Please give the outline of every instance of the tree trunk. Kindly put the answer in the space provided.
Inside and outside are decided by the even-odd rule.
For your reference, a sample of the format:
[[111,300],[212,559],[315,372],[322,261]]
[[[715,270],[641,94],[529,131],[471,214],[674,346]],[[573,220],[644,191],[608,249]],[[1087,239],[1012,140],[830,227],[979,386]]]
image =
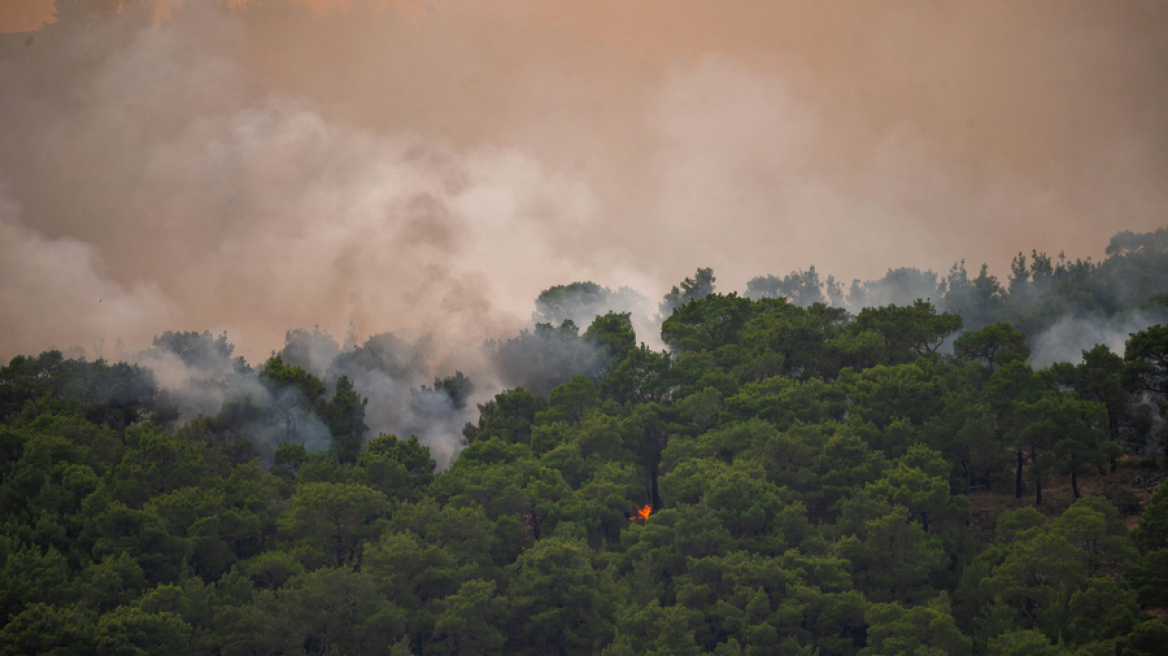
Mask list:
[[1023,494],[1023,478],[1024,456],[1023,450],[1019,449],[1017,453],[1016,484],[1016,498],[1021,498]]
[[1117,459],[1114,455],[1110,457],[1110,473],[1115,474],[1117,470]]
[[1073,494],[1075,499],[1079,499],[1081,497],[1077,483],[1077,474],[1074,468],[1071,471],[1071,479]]
[[1040,506],[1042,505],[1042,491],[1041,480],[1040,476],[1036,476],[1036,500],[1035,505]]
[[966,486],[965,493],[967,497],[970,494],[972,486],[971,474],[971,470],[967,459],[962,459],[962,464],[964,469]]

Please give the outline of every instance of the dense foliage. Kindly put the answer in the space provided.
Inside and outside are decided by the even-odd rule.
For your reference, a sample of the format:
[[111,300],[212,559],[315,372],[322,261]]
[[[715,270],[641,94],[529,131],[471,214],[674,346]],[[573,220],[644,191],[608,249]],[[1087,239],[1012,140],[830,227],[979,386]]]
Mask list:
[[[1025,333],[1006,322],[970,322],[927,301],[849,311],[818,302],[802,307],[775,293],[755,299],[713,293],[713,272],[703,269],[664,299],[663,353],[638,344],[628,313],[598,316],[582,335],[569,318],[499,347],[509,361],[545,351],[562,378],[540,378],[547,390],[509,389],[481,405],[453,465],[441,472],[420,440],[367,435],[366,402],[342,372],[356,360],[409,351],[377,347],[388,338],[324,355],[337,374],[321,378],[295,363],[312,361],[312,332],[253,371],[238,358],[230,375],[255,378],[258,397],[236,397],[212,415],[182,424],[148,368],[68,359],[57,352],[13,359],[0,373],[0,654],[570,654],[1113,655],[1160,655],[1168,641],[1168,488],[1163,487],[1159,402],[1168,390],[1168,327],[1156,326],[1131,336],[1123,357],[1102,346],[1084,352],[1082,362],[1034,369]],[[230,358],[231,345],[208,334],[167,333],[155,345],[201,362],[206,351]],[[421,389],[464,404],[475,386],[461,373]],[[297,441],[310,421],[327,428],[329,449]],[[564,312],[562,287],[541,297],[543,313]],[[1114,242],[1126,252],[1149,248],[1134,236]],[[275,440],[271,460],[261,460],[263,439]],[[540,338],[556,347],[523,347]]]
[[853,309],[911,303],[917,299],[929,300],[942,310],[962,315],[966,328],[974,329],[1004,321],[1033,338],[1066,317],[1108,318],[1135,312],[1155,312],[1162,321],[1168,271],[1168,228],[1149,233],[1122,232],[1113,237],[1106,249],[1107,258],[1099,262],[1079,259],[1070,260],[1061,253],[1056,257],[1033,250],[1029,256],[1021,252],[1013,259],[1009,276],[1004,281],[991,274],[984,263],[975,277],[966,268],[964,261],[957,263],[944,275],[909,267],[890,269],[883,278],[867,281],[854,280],[847,295],[832,275],[822,282],[815,267],[782,276],[760,276],[749,281],[746,294],[752,298],[784,298],[804,308],[818,302]]

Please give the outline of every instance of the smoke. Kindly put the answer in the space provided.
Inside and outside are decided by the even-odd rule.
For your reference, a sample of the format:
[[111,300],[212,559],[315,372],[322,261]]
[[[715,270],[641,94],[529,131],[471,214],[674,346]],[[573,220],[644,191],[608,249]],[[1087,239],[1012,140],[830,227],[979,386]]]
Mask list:
[[[255,359],[289,325],[371,326],[447,340],[483,338],[523,327],[519,312],[539,290],[533,278],[517,287],[497,286],[500,256],[554,274],[548,243],[571,233],[595,213],[587,186],[548,171],[525,153],[503,147],[458,152],[405,132],[384,136],[325,120],[308,99],[255,91],[255,81],[230,52],[242,46],[237,23],[204,3],[188,5],[159,27],[128,27],[129,18],[108,17],[93,25],[58,24],[0,71],[6,91],[0,110],[17,128],[0,135],[0,176],[12,180],[28,208],[20,220],[5,218],[8,248],[45,253],[8,260],[2,291],[11,308],[38,306],[57,326],[46,334],[40,324],[17,318],[1,337],[8,355],[50,346],[43,336],[58,334],[63,343],[122,339],[131,344],[180,325],[229,327],[244,334],[245,354]],[[114,304],[125,321],[71,319],[99,301]],[[41,76],[57,79],[49,90],[39,83]]]
[[853,281],[847,300],[848,307],[854,312],[866,307],[878,307],[894,304],[900,306],[910,305],[918,299],[930,300],[936,305],[940,304],[942,296],[939,289],[937,274],[932,271],[920,271],[914,268],[900,268],[893,270],[889,270],[884,277],[878,280],[862,282],[858,280]]
[[0,307],[6,308],[0,315],[0,334],[6,347],[14,352],[31,352],[36,349],[69,348],[84,343],[100,353],[104,337],[119,338],[138,343],[148,340],[156,327],[177,321],[181,310],[153,282],[141,281],[126,287],[101,275],[104,261],[92,245],[67,237],[52,239],[19,223],[19,208],[0,190]]
[[540,396],[547,397],[553,388],[569,381],[573,376],[582,375],[598,378],[607,363],[604,355],[598,347],[579,338],[577,328],[569,319],[556,329],[546,324],[538,326],[534,332],[524,331],[518,336],[495,345],[490,358],[505,387],[522,387]]
[[1121,312],[1109,317],[1083,316],[1064,316],[1048,329],[1033,340],[1031,362],[1035,368],[1045,368],[1056,362],[1082,363],[1082,351],[1089,350],[1099,344],[1107,346],[1112,352],[1122,356],[1125,351],[1125,344],[1132,334],[1146,329],[1151,326],[1168,322],[1168,311],[1147,311],[1138,309]]
[[229,329],[253,361],[279,346],[288,326],[314,326],[341,336],[349,324],[414,339],[430,333],[440,342],[505,338],[526,325],[532,297],[556,281],[586,280],[656,296],[699,264],[716,268],[723,289],[741,289],[757,274],[817,268],[843,279],[870,278],[903,263],[943,272],[953,261],[988,262],[1001,272],[1018,245],[1089,255],[1119,228],[1146,229],[1161,219],[1165,205],[1160,108],[1166,97],[1155,30],[1164,16],[1090,10],[1052,12],[989,3],[944,14],[928,2],[901,6],[849,5],[849,21],[796,4],[778,12],[767,2],[715,9],[700,3],[597,3],[575,10],[516,0],[501,3],[437,2],[403,13],[384,3],[347,3],[343,12],[281,0],[243,3],[232,11],[207,0],[180,5],[157,24],[152,3],[128,3],[120,15],[84,11],[92,2],[61,0],[58,22],[29,35],[0,35],[1,178],[28,239],[85,245],[97,285],[120,289],[127,320],[70,321],[87,313],[88,297],[72,292],[35,297],[36,285],[70,286],[70,267],[12,270],[0,285],[17,307],[36,306],[59,326],[48,332],[22,324],[0,332],[0,355],[121,339],[132,345],[176,327]]
[[[574,321],[581,332],[602,310],[630,311],[640,340],[659,345],[654,300],[699,265],[716,269],[721,290],[742,289],[757,274],[822,270],[845,280],[887,277],[857,286],[850,304],[907,303],[937,287],[936,272],[962,259],[1002,271],[1019,246],[1078,257],[1100,253],[1111,233],[1156,227],[1168,205],[1163,60],[1164,13],[1068,4],[987,3],[943,9],[934,3],[846,3],[840,12],[823,12],[817,3],[592,2],[574,6],[525,0],[417,2],[406,12],[392,2],[189,2],[160,12],[155,4],[61,0],[56,24],[0,39],[0,304],[0,358],[47,349],[121,344],[172,390],[184,390],[184,413],[212,414],[240,393],[269,404],[228,359],[197,363],[149,341],[168,330],[226,331],[238,354],[257,364],[275,350],[328,381],[345,374],[370,401],[368,422],[373,431],[426,432],[437,451],[453,452],[458,427],[474,403],[513,383],[545,388],[568,375],[596,371],[596,359],[581,341],[528,331],[532,299],[557,282],[592,281],[607,292],[603,300],[578,298],[537,310],[536,322]],[[461,406],[431,382],[460,370],[476,382],[475,400]],[[26,11],[9,24],[32,25]]]
[[[341,347],[327,331],[321,330],[318,324],[311,332],[300,328],[286,332],[284,349],[279,353],[284,361],[302,368],[319,378],[326,378],[334,361],[341,352]],[[346,350],[350,350],[353,345],[346,343]]]
[[[654,311],[654,304],[638,291],[626,286],[615,291],[592,282],[577,282],[566,285],[556,285],[542,291],[535,301],[535,310],[530,317],[533,325],[546,324],[557,328],[567,321],[571,321],[579,331],[586,330],[597,317],[609,313],[627,313],[640,340],[655,348],[664,348],[660,336],[662,317]],[[550,331],[542,335],[553,335]]]
[[[369,400],[365,420],[373,437],[379,434],[394,434],[404,439],[414,434],[428,447],[439,466],[444,467],[452,461],[459,448],[462,426],[477,417],[476,405],[466,399],[452,397],[449,391],[438,386],[426,387],[431,377],[451,366],[451,362],[432,362],[427,355],[434,342],[425,336],[413,344],[390,333],[382,333],[371,337],[361,346],[340,351],[328,366],[326,380],[333,381],[343,375],[351,380],[357,393]],[[473,401],[484,401],[499,390],[483,368],[481,354],[460,348],[452,359],[471,374],[481,392]]]

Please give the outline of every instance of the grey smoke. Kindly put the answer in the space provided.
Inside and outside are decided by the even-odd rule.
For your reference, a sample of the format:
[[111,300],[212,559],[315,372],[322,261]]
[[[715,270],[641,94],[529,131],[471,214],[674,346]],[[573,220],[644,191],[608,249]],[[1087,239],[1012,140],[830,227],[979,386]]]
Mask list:
[[1125,344],[1132,334],[1146,329],[1151,326],[1168,322],[1168,311],[1129,310],[1107,317],[1066,315],[1044,332],[1033,338],[1031,362],[1037,368],[1044,368],[1056,362],[1069,362],[1077,364],[1082,362],[1082,352],[1100,344],[1106,345],[1113,353],[1124,356]]
[[[287,327],[322,326],[300,361],[326,378],[335,361],[358,348],[358,339],[338,341],[348,325],[395,334],[423,356],[403,369],[356,362],[349,370],[367,397],[385,399],[376,426],[405,432],[421,417],[445,416],[441,399],[422,392],[434,376],[465,371],[484,396],[520,380],[542,387],[589,361],[585,352],[529,370],[500,365],[479,347],[488,338],[500,352],[541,351],[549,340],[508,343],[527,322],[531,299],[551,281],[594,280],[621,295],[624,284],[656,297],[699,263],[717,268],[724,289],[736,289],[767,263],[872,277],[894,261],[941,268],[961,255],[1002,266],[1015,242],[1084,251],[1122,227],[1142,229],[1162,221],[1165,198],[1161,134],[1164,92],[1157,48],[1162,24],[1108,9],[1084,22],[1050,22],[1039,9],[1005,22],[996,9],[959,9],[960,20],[937,16],[927,7],[872,15],[861,21],[795,16],[776,25],[722,8],[730,24],[677,11],[661,20],[747,26],[753,41],[729,34],[683,47],[684,57],[631,54],[513,8],[438,6],[421,20],[355,10],[321,17],[299,4],[270,0],[238,17],[208,1],[189,3],[155,26],[146,1],[120,16],[62,21],[27,38],[0,38],[0,355],[121,341],[130,350],[147,348],[152,336],[183,326],[227,333],[254,364],[282,345]],[[173,390],[190,380],[221,381],[190,392],[188,412],[210,412],[234,391],[229,368],[209,369],[158,353],[152,366]],[[866,304],[908,303],[935,284],[896,278],[859,286]],[[1005,24],[1028,35],[988,54],[982,45]],[[769,64],[743,52],[770,44],[784,51]],[[658,330],[633,312],[639,339],[654,344]],[[580,332],[594,307],[567,309]],[[1133,23],[1156,37],[1132,39]],[[808,46],[801,34],[832,35]],[[1073,81],[1057,90],[1034,81]]]
[[581,338],[579,328],[570,320],[566,320],[557,327],[547,324],[538,324],[534,331],[523,330],[519,336],[497,343],[488,343],[490,357],[505,387],[522,387],[537,395],[546,398],[554,387],[567,382],[575,375],[598,377],[604,372],[607,361],[601,349]]
[[930,270],[923,271],[910,267],[889,269],[883,278],[862,282],[858,280],[853,281],[847,297],[847,305],[853,313],[867,307],[880,307],[894,304],[900,306],[910,305],[918,299],[930,300],[934,305],[941,306],[942,297],[938,285],[938,275]]
[[[319,326],[339,337],[350,323],[412,339],[431,333],[441,343],[506,338],[526,325],[530,300],[550,281],[592,280],[617,291],[625,284],[655,298],[699,262],[717,268],[725,289],[743,288],[749,276],[777,262],[787,271],[815,265],[844,279],[877,275],[891,263],[912,262],[937,270],[961,256],[1004,270],[1011,243],[1087,255],[1118,228],[1147,229],[1162,220],[1165,197],[1160,114],[1164,98],[1157,21],[1110,9],[1083,16],[998,6],[956,9],[958,21],[924,4],[894,11],[857,2],[858,22],[792,8],[788,14],[743,5],[715,10],[730,21],[709,20],[695,3],[662,19],[713,39],[627,50],[596,34],[628,21],[556,22],[528,2],[436,4],[420,18],[365,9],[321,15],[290,0],[269,0],[236,15],[205,0],[184,5],[157,26],[138,14],[79,21],[66,16],[34,37],[0,38],[0,195],[7,199],[0,293],[13,309],[0,325],[0,356],[121,339],[133,349],[177,325],[228,329],[253,362],[278,347],[288,326]],[[1023,98],[1026,111],[1004,111],[1004,98]],[[985,54],[986,38],[1010,46]],[[1019,30],[1028,38],[1002,39],[1002,29]],[[1035,81],[1073,81],[1056,89]]]

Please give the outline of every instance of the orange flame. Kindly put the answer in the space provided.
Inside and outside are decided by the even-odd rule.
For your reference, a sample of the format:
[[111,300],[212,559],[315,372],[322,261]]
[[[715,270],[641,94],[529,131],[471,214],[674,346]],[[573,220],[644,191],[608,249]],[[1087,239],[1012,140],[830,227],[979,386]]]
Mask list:
[[630,520],[643,519],[647,519],[650,515],[652,511],[651,505],[645,505],[637,510],[637,514],[629,518]]

